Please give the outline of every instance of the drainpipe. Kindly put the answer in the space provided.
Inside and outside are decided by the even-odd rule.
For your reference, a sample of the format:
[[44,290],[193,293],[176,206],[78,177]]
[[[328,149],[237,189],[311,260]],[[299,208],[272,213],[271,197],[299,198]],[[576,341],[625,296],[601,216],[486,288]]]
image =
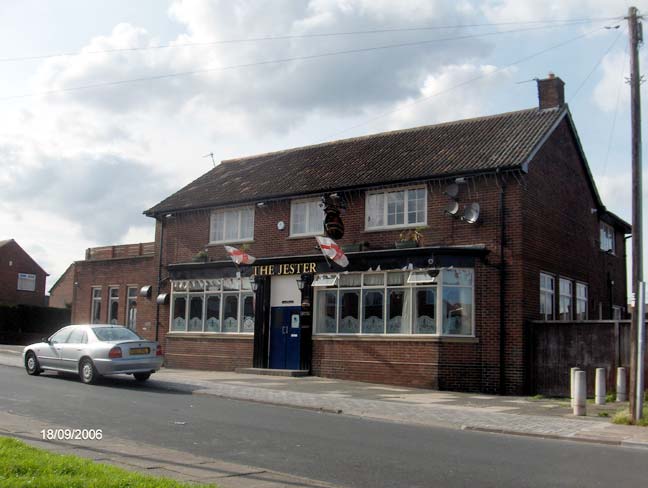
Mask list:
[[[500,302],[499,307],[500,315],[499,338],[499,394],[502,395],[505,393],[505,385],[506,379],[505,375],[506,361],[505,353],[506,341],[506,335],[505,318],[506,314],[505,291],[505,263],[504,254],[506,229],[505,210],[505,188],[506,184],[503,178],[500,178],[501,183],[500,190],[500,200],[499,204],[500,208],[500,261],[499,265],[500,293]],[[500,176],[496,174],[496,179]]]
[[158,274],[157,283],[156,294],[154,298],[156,301],[156,307],[155,330],[155,341],[157,342],[159,338],[159,318],[160,312],[159,310],[160,306],[157,301],[157,297],[160,293],[160,289],[162,280],[162,254],[163,248],[164,226],[164,219],[156,217],[156,221],[160,222],[160,239],[158,251],[159,255],[158,266]]

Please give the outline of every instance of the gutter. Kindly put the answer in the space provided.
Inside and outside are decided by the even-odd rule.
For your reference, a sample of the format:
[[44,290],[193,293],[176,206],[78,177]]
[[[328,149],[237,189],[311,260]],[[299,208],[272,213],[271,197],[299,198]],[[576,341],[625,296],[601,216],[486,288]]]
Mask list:
[[160,224],[160,242],[158,250],[159,255],[158,266],[158,273],[156,293],[156,306],[155,329],[155,341],[157,342],[159,338],[159,325],[160,305],[157,300],[157,295],[161,294],[160,293],[160,289],[162,281],[162,253],[163,249],[164,227],[164,220],[155,218]]

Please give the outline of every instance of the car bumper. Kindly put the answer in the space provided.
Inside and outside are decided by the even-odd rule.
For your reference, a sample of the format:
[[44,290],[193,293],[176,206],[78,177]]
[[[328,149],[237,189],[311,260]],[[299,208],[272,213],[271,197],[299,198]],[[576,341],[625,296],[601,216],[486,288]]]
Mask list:
[[118,359],[95,359],[94,363],[98,373],[102,375],[123,374],[154,372],[161,368],[163,361],[163,356],[157,356],[153,358],[148,357],[135,359],[130,358]]

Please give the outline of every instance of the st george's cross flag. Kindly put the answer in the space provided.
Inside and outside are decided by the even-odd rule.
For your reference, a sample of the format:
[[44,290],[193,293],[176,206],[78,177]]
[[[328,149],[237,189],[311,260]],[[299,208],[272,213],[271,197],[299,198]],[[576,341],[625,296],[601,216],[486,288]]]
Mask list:
[[239,265],[240,264],[252,264],[255,262],[256,258],[234,247],[228,246],[223,246],[227,252],[229,256],[235,264]]
[[342,250],[332,239],[325,237],[319,236],[315,236],[316,239],[323,254],[337,264],[342,267],[347,267],[349,263],[348,259]]

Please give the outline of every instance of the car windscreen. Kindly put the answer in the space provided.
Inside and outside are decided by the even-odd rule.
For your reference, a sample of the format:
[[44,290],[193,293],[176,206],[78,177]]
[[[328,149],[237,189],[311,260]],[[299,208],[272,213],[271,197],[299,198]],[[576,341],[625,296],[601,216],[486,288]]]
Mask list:
[[142,340],[142,338],[132,331],[130,329],[118,327],[97,327],[92,329],[95,335],[99,341],[112,341],[135,340]]

